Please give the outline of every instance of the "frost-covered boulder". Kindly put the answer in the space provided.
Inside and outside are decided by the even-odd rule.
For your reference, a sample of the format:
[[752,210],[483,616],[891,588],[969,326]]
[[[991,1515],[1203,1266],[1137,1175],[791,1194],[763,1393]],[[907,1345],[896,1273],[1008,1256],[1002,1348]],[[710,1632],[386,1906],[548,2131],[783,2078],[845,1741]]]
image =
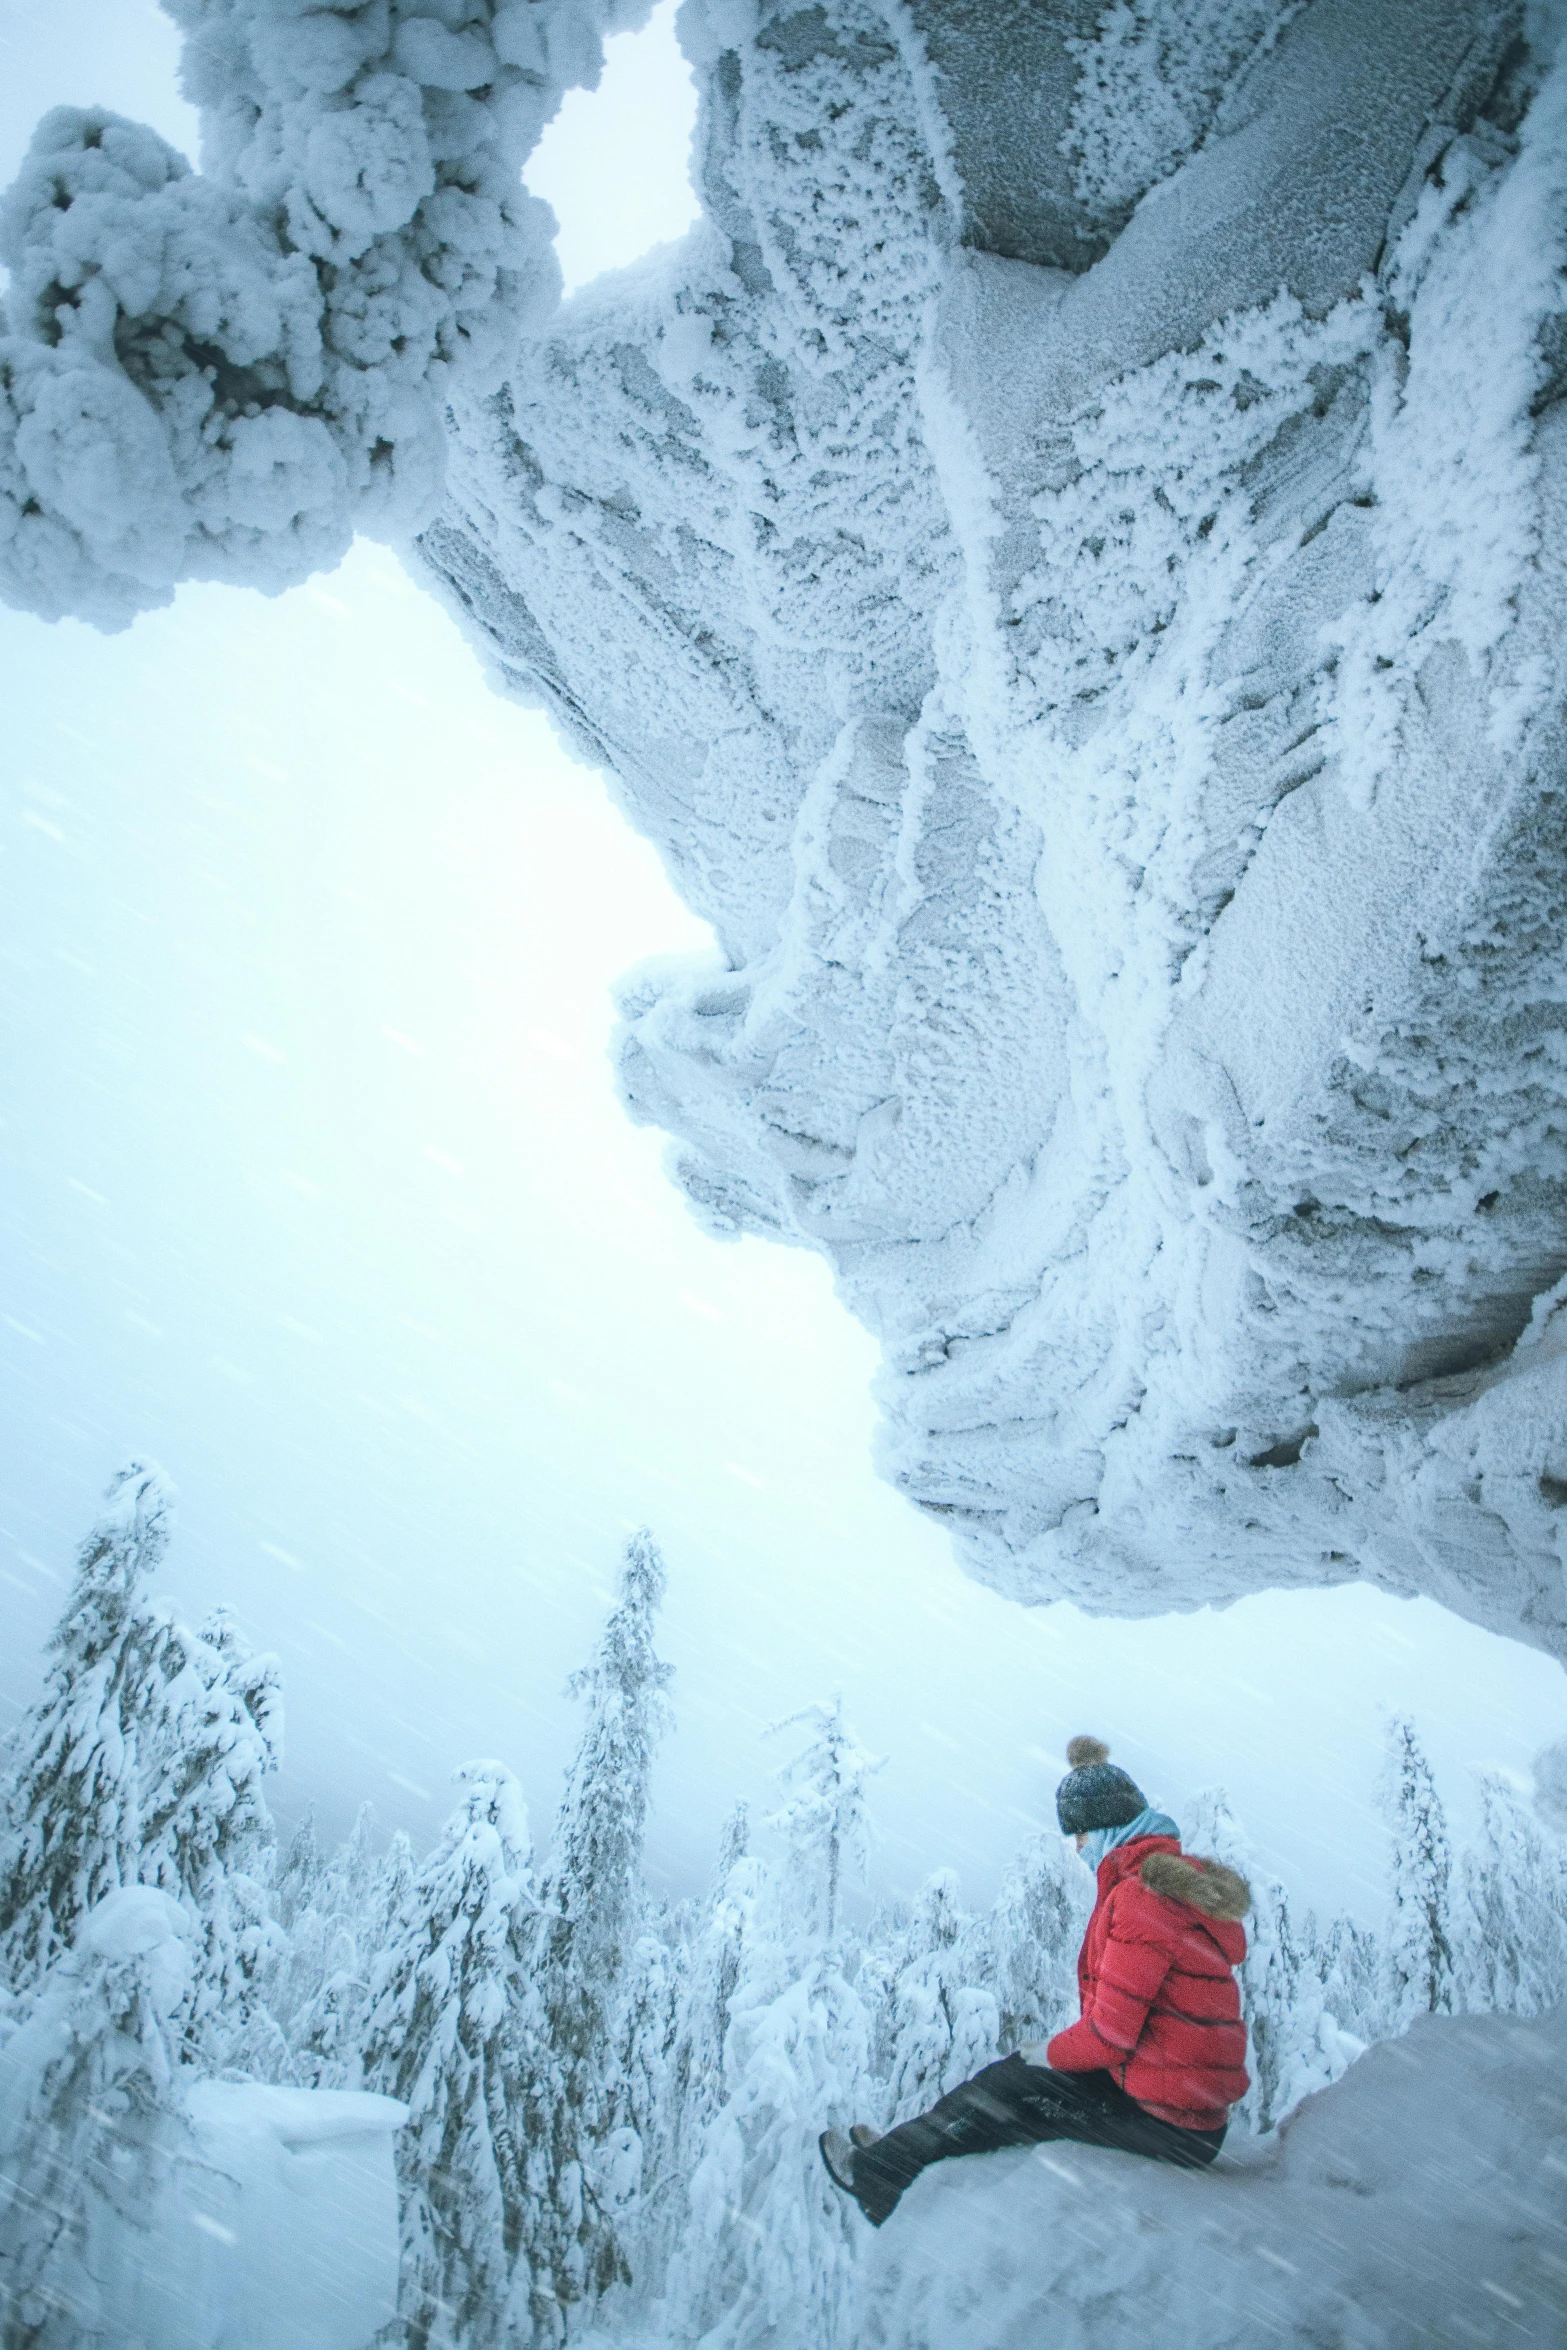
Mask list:
[[408,2109],[389,2097],[360,2092],[295,2089],[211,2081],[193,2087],[189,2103],[199,2162],[162,2219],[171,2258],[182,2259],[198,2234],[205,2236],[202,2264],[210,2279],[211,2315],[205,2341],[227,2350],[364,2350],[396,2312],[399,2256],[398,2204],[392,2143]]
[[0,2336],[32,2350],[327,2350],[363,2350],[396,2309],[399,2226],[391,2141],[407,2109],[388,2097],[190,2079],[180,2060],[198,1985],[196,1926],[177,1900],[148,1886],[113,1891],[84,1918],[72,1950],[49,1971],[21,2022],[0,2047]]
[[953,2161],[926,2172],[867,2250],[859,2272],[860,2339],[866,2350],[1040,2350],[1231,2350],[1429,2350],[1434,2343],[1497,2345],[1531,2340],[1551,2350],[1567,2342],[1567,2120],[1559,2093],[1567,2060],[1567,2014],[1528,2023],[1494,2017],[1420,2018],[1405,2038],[1371,2049],[1338,2084],[1309,2100],[1275,2137],[1226,2150],[1210,2173],[1187,2174],[1105,2150],[1060,2145]]

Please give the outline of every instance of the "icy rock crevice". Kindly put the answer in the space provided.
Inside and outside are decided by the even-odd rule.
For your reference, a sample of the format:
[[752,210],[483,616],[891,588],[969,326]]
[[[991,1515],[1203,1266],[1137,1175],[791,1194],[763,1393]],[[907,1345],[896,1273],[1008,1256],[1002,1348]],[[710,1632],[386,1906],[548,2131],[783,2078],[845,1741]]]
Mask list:
[[[720,940],[721,958],[633,977],[620,1065],[629,1106],[677,1136],[676,1172],[715,1231],[758,1231],[821,1249],[885,1349],[886,1470],[1003,1590],[1131,1611],[1225,1599],[1262,1585],[1366,1575],[1567,1651],[1558,1505],[1567,1489],[1567,1376],[1548,1337],[1567,1254],[1560,986],[1566,101],[1553,9],[1494,0],[1025,6],[1022,0],[686,0],[681,32],[702,84],[702,223],[684,243],[586,291],[502,359],[531,313],[522,267],[497,259],[472,359],[461,347],[467,232],[416,192],[451,120],[507,170],[571,63],[567,35],[619,19],[574,0],[309,11],[303,52],[279,0],[222,0],[223,43],[198,44],[214,174],[147,203],[226,205],[225,256],[265,229],[274,276],[314,286],[324,352],[358,351],[309,230],[310,140],[374,139],[390,217],[329,225],[402,285],[458,286],[450,320],[410,344],[422,433],[445,402],[446,494],[416,559],[477,637],[504,688],[543,702],[596,761]],[[367,515],[378,442],[332,371],[227,427],[188,388],[184,279],[119,279],[104,370],[118,368],[171,455],[185,539],[120,563],[275,579],[320,557],[300,519],[249,525],[201,467],[233,465],[238,423],[317,417],[347,470],[322,507],[336,531]],[[122,213],[49,200],[41,163],[12,207],[33,284],[12,390],[84,351],[97,280],[61,304],[60,240],[103,261]],[[375,27],[357,75],[282,100],[256,80]],[[113,616],[114,594],[12,556],[9,592]],[[112,486],[142,461],[84,406],[78,436]],[[496,81],[459,88],[445,40],[491,44]],[[437,450],[427,472],[380,528],[405,531],[429,511]],[[13,551],[56,522],[39,476],[12,536]],[[394,135],[381,83],[394,66],[411,93]],[[164,508],[127,493],[126,546]],[[404,361],[371,351],[378,400]]]
[[1284,2124],[1277,2138],[1227,2149],[1212,2172],[1189,2175],[1102,2150],[1060,2145],[946,2163],[924,2174],[870,2248],[860,2273],[860,2333],[869,2350],[1030,2350],[1043,2339],[1063,2350],[1141,2350],[1157,2310],[1157,2339],[1169,2350],[1261,2350],[1263,2345],[1333,2345],[1352,2350],[1425,2350],[1436,2343],[1563,2342],[1562,2281],[1567,2272],[1567,2139],[1555,2086],[1567,2051],[1567,2023],[1560,2014],[1541,2020],[1420,2017],[1406,2038],[1376,2047]]

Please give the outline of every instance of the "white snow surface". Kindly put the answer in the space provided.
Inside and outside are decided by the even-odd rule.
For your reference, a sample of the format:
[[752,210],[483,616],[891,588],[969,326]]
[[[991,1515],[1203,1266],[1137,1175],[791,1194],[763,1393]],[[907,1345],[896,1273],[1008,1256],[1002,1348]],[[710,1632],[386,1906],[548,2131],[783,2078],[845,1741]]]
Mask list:
[[398,2207],[392,2145],[407,2109],[391,2098],[374,2094],[207,2081],[193,2086],[188,2103],[204,2167],[186,2173],[184,2196],[166,2221],[183,2260],[197,2234],[212,2300],[209,2339],[229,2350],[363,2350],[396,2312],[399,2253]]
[[1559,1509],[1567,1502],[1560,726],[1567,497],[1561,274],[1567,251],[1567,90],[1556,7],[1473,0],[1029,8],[1007,0],[686,0],[680,34],[702,85],[702,222],[685,241],[587,289],[541,326],[549,294],[539,218],[495,193],[616,12],[586,1],[399,0],[390,10],[179,0],[209,154],[190,176],[148,134],[57,113],[9,206],[3,241],[15,275],[7,595],[111,623],[192,570],[279,586],[365,527],[405,540],[445,492],[416,559],[476,635],[504,689],[543,703],[620,790],[721,949],[630,981],[620,1071],[631,1111],[676,1135],[675,1172],[715,1232],[759,1231],[822,1251],[884,1350],[885,1470],[1004,1592],[1137,1613],[1360,1575],[1567,1652]]
[[0,2053],[0,2288],[8,2339],[187,2350],[363,2350],[396,2312],[399,2242],[393,2139],[409,2109],[389,2096],[189,2077],[171,2043],[191,1988],[192,1921],[173,1897],[150,1886],[127,1886],[98,1902]]
[[1567,2341],[1567,2110],[1559,2094],[1567,2059],[1567,2013],[1542,2020],[1420,2017],[1405,2038],[1373,2048],[1334,2086],[1311,2099],[1272,2137],[1226,2148],[1210,2172],[1190,2174],[1106,2150],[1059,2145],[949,2161],[923,2174],[860,2262],[858,2339],[866,2350],[1138,2350],[1263,2350],[1264,2345],[1333,2345],[1335,2350],[1431,2350],[1431,2345],[1533,2342],[1552,2350]]

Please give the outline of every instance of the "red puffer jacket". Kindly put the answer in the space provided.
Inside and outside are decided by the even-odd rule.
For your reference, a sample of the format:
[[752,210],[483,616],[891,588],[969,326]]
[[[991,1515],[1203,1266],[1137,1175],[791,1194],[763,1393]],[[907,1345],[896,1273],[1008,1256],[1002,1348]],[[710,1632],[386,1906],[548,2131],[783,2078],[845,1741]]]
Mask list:
[[1219,2129],[1250,2084],[1245,2068],[1246,2036],[1233,1969],[1246,1954],[1246,1936],[1238,1921],[1251,1903],[1245,1880],[1215,1861],[1187,1858],[1173,1837],[1145,1837],[1110,1851],[1098,1869],[1098,1896],[1078,1961],[1082,2019],[1048,2042],[1048,2065],[1063,2071],[1108,2070],[1128,2094],[1157,2117],[1190,2129]]

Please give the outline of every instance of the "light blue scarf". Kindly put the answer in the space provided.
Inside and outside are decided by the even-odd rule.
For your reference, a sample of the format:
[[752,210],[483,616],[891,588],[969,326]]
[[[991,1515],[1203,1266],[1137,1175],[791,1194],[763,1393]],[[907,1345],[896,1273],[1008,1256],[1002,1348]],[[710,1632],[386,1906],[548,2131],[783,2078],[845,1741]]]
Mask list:
[[1120,1826],[1093,1830],[1086,1834],[1081,1855],[1094,1874],[1109,1851],[1136,1839],[1153,1836],[1170,1837],[1180,1841],[1180,1829],[1170,1817],[1151,1807],[1147,1807],[1129,1822]]

